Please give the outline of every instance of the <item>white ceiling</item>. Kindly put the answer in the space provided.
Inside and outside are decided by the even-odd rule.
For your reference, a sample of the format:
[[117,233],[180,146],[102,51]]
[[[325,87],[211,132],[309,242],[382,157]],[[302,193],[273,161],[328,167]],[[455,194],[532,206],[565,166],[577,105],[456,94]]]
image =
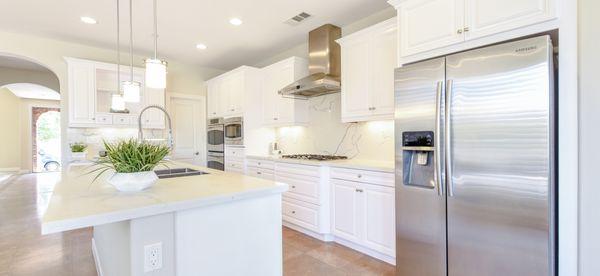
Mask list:
[[[158,0],[159,34],[159,56],[162,56],[212,68],[228,69],[244,64],[253,64],[306,41],[308,31],[321,25],[327,23],[343,26],[386,8],[390,6],[383,0]],[[102,47],[115,47],[116,34],[116,0],[60,0],[50,1],[28,0],[0,0],[0,28],[5,30],[35,34]],[[152,50],[152,0],[133,0],[134,10],[134,48],[149,54]],[[128,31],[128,1],[121,0],[123,46],[126,46]],[[285,25],[284,21],[303,11],[314,16],[297,26]],[[98,20],[98,25],[88,25],[80,22],[80,16],[89,16]],[[231,17],[240,17],[244,23],[240,26],[233,26],[228,22]],[[195,48],[196,43],[206,44],[209,48],[203,51]]]
[[60,94],[53,90],[44,86],[39,85],[30,83],[16,83],[14,84],[10,84],[3,86],[12,92],[16,96],[20,98],[36,99],[49,100],[60,100]]

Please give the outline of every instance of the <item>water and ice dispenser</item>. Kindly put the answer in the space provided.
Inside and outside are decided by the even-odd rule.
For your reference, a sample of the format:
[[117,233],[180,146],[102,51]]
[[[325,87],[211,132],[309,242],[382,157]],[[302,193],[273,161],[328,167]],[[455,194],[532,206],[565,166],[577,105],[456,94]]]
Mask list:
[[417,186],[427,188],[435,188],[434,167],[434,133],[431,131],[411,131],[411,132],[402,132],[403,180],[403,185]]

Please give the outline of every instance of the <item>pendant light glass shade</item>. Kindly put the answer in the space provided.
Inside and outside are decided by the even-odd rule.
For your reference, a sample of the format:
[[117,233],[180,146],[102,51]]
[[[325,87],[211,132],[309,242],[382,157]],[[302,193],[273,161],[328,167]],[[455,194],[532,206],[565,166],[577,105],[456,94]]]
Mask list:
[[133,81],[124,81],[123,84],[123,98],[124,102],[130,102],[135,103],[140,102],[140,95],[141,85],[139,82]]
[[158,59],[153,59],[149,58],[145,60],[146,67],[145,74],[145,83],[147,87],[158,89],[165,89],[166,85],[167,63]]
[[112,97],[111,109],[115,111],[121,111],[125,110],[125,102],[122,95],[118,94],[113,94]]

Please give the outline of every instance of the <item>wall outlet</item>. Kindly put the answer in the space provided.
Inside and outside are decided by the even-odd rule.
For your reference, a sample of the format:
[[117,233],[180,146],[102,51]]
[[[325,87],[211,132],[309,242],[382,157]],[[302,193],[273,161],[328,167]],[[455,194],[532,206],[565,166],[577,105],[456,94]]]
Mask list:
[[162,243],[157,243],[144,246],[144,272],[148,272],[160,269],[162,268]]

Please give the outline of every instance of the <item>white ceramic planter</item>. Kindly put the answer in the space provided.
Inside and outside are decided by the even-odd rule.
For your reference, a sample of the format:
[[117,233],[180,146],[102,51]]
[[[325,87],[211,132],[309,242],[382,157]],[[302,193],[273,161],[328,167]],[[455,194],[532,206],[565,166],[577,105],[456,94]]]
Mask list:
[[87,155],[87,151],[83,151],[85,152],[71,152],[71,160],[74,161],[83,161],[85,160]]
[[157,182],[158,178],[154,171],[146,171],[148,172],[125,173],[116,173],[107,180],[112,185],[118,190],[124,192],[134,192],[141,191],[152,186]]

